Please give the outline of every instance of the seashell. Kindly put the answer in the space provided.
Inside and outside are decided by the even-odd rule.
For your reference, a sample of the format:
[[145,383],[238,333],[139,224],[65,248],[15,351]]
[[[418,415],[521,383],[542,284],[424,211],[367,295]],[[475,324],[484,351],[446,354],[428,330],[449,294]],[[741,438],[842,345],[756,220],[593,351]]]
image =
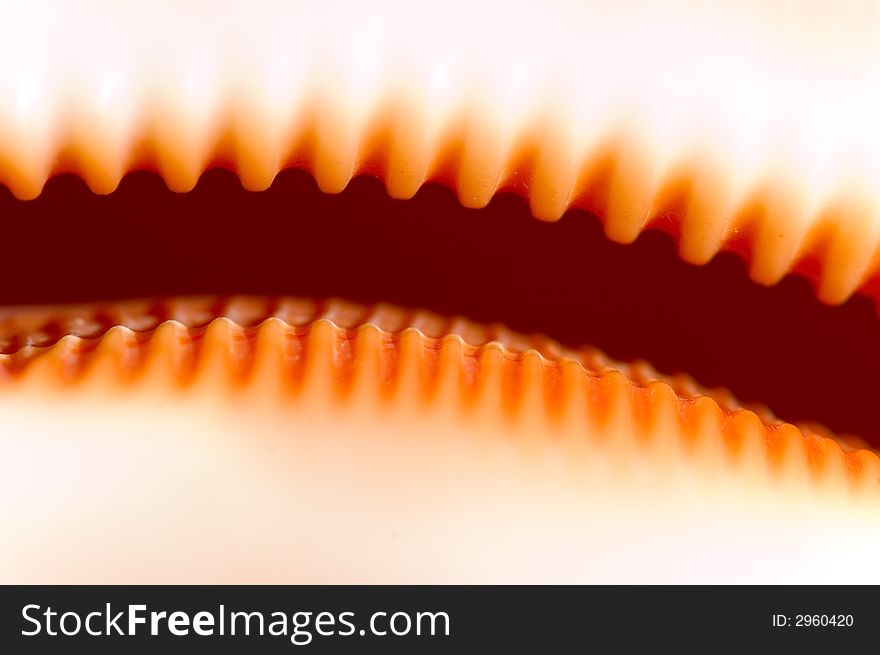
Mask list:
[[[793,15],[772,4],[674,2],[501,4],[490,0],[439,6],[387,0],[371,3],[228,3],[221,12],[201,1],[181,3],[97,1],[81,8],[47,0],[14,5],[0,26],[0,186],[6,238],[0,333],[0,482],[4,551],[1,582],[867,582],[880,575],[868,565],[880,543],[878,446],[808,421],[794,425],[724,389],[709,389],[686,375],[664,375],[644,361],[619,362],[593,347],[515,331],[497,316],[469,318],[401,306],[389,283],[356,302],[330,299],[327,268],[356,279],[366,267],[330,252],[309,272],[305,297],[289,292],[296,279],[266,275],[262,251],[246,252],[244,232],[285,247],[291,259],[319,245],[292,203],[288,231],[277,228],[279,212],[249,211],[277,200],[288,169],[304,169],[323,194],[338,194],[374,221],[371,239],[355,245],[369,257],[379,241],[398,243],[400,267],[367,262],[419,290],[431,235],[389,231],[347,190],[356,176],[375,176],[400,203],[439,202],[431,183],[446,185],[477,222],[507,192],[521,195],[534,218],[552,223],[557,242],[574,209],[593,213],[610,240],[629,245],[649,229],[671,233],[685,262],[707,265],[722,250],[742,257],[754,282],[771,286],[793,273],[813,281],[817,301],[839,305],[857,294],[877,303],[880,284],[880,141],[876,21],[867,7]],[[231,168],[248,196],[208,213],[198,199],[229,188],[209,168]],[[489,295],[507,279],[486,258],[469,281]],[[329,216],[331,239],[353,239],[338,216]],[[170,188],[184,221],[161,210]],[[33,277],[40,269],[61,272],[51,287]],[[221,295],[195,296],[194,280],[205,272],[207,290]],[[185,245],[179,259],[162,257],[175,238]],[[444,253],[446,268],[460,266],[463,249]],[[822,390],[859,383],[824,376]],[[503,262],[527,267],[536,263],[512,252]],[[256,293],[241,293],[257,277],[267,286]],[[89,187],[86,194],[64,175],[73,173]],[[34,251],[11,246],[33,237]],[[213,256],[226,272],[203,265]]]
[[[827,569],[827,549],[874,537],[880,458],[866,448],[755,414],[727,394],[703,390],[691,380],[661,376],[644,363],[620,364],[595,351],[572,351],[545,339],[416,314],[335,301],[319,305],[294,298],[175,299],[162,306],[140,302],[115,302],[113,310],[127,321],[83,337],[66,334],[53,343],[0,354],[0,414],[3,418],[3,494],[19,500],[4,507],[4,524],[19,526],[0,571],[4,580],[371,581],[408,580],[670,580],[789,579],[740,555],[770,538],[806,562],[809,580],[840,579],[840,569]],[[72,326],[93,323],[107,311],[98,305],[19,311],[0,324],[4,343],[28,343],[49,324]],[[650,551],[618,552],[620,540],[652,544]],[[697,526],[723,535],[678,540]],[[865,572],[855,568],[841,577],[860,581]],[[732,569],[718,570],[718,557],[736,562]],[[553,547],[560,558],[548,564],[545,549]],[[505,543],[504,558],[488,555]],[[248,316],[244,326],[225,317]],[[438,552],[426,563],[417,553]]]
[[837,304],[877,280],[880,136],[874,126],[880,103],[873,83],[878,71],[871,5],[793,16],[780,5],[694,2],[634,3],[631,11],[606,2],[554,2],[552,11],[524,5],[508,16],[489,0],[468,8],[469,21],[461,21],[455,3],[442,8],[390,0],[359,7],[326,3],[318,10],[304,3],[231,4],[219,14],[196,0],[183,9],[169,3],[100,1],[83,10],[47,0],[16,8],[0,33],[3,68],[0,74],[0,181],[19,198],[36,198],[50,175],[74,171],[98,194],[113,191],[127,171],[157,170],[173,191],[190,191],[207,167],[231,166],[248,190],[266,190],[280,169],[297,166],[312,172],[322,192],[339,192],[359,174],[379,175],[394,198],[409,198],[428,180],[447,183],[466,207],[484,207],[498,191],[523,193],[536,217],[554,221],[571,208],[585,208],[601,216],[609,238],[628,244],[649,226],[674,232],[685,260],[704,264],[722,249],[742,253],[756,282],[773,284],[792,271],[817,276],[819,298]]

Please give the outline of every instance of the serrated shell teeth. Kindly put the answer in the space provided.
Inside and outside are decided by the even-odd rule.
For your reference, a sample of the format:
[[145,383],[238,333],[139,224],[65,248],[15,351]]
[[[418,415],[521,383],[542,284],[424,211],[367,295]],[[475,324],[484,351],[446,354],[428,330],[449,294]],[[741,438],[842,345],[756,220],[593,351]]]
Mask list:
[[[831,205],[827,215],[828,233],[822,273],[819,278],[817,294],[821,301],[831,304],[839,304],[846,300],[866,282],[866,273],[871,267],[878,251],[878,223],[871,218],[876,215],[876,205],[863,194],[853,191]],[[850,220],[839,220],[844,215],[848,216]]]
[[410,97],[404,95],[386,112],[389,117],[386,129],[389,135],[385,139],[388,144],[384,175],[386,188],[390,196],[397,199],[411,199],[427,180],[432,162],[432,154],[435,148],[431,134],[430,122],[426,110]]
[[[879,543],[880,457],[861,442],[832,435],[820,426],[790,425],[683,376],[663,376],[642,363],[625,364],[503,328],[397,308],[305,299],[239,297],[107,303],[104,307],[18,308],[0,318],[0,495],[17,499],[0,507],[14,556],[0,558],[0,581],[54,568],[73,576],[96,563],[92,543],[129,564],[148,542],[171,562],[214,575],[222,568],[215,544],[228,543],[249,555],[248,570],[303,578],[298,561],[398,574],[418,555],[443,580],[448,564],[478,580],[484,569],[525,561],[530,572],[558,567],[555,578],[582,580],[629,557],[640,567],[653,556],[663,565],[705,556],[711,571],[746,537],[760,548],[779,535],[822,570],[837,544]],[[190,192],[210,167],[232,168],[247,191],[265,192],[286,167],[307,170],[324,193],[340,193],[359,175],[377,176],[393,199],[408,200],[429,182],[451,186],[464,208],[484,208],[502,191],[521,194],[535,218],[551,222],[582,209],[597,214],[609,239],[628,245],[652,227],[670,233],[687,263],[704,264],[726,249],[743,256],[753,281],[771,286],[793,272],[809,277],[823,303],[842,303],[861,290],[880,302],[880,63],[875,7],[800,13],[758,3],[662,3],[567,2],[515,7],[482,0],[451,10],[394,0],[365,3],[232,3],[219,12],[203,3],[91,2],[80,6],[36,1],[6,5],[0,24],[0,183],[21,201],[37,198],[51,175],[77,174],[94,194],[111,194],[130,171],[151,170],[174,192]],[[35,231],[88,224],[88,214],[72,206]],[[126,252],[113,222],[107,241],[116,275]],[[63,503],[48,503],[51,493],[24,494],[34,470]],[[8,202],[28,216],[47,203]],[[128,215],[120,210],[118,233],[128,235]],[[521,243],[524,266],[534,265],[528,243]],[[155,543],[153,519],[170,545]],[[397,546],[387,536],[407,529]]]
[[750,266],[750,277],[759,284],[770,285],[777,283],[793,266],[806,236],[803,202],[798,193],[781,181],[769,188],[760,204],[758,219],[752,227],[754,242]]
[[[327,557],[326,520],[294,509],[306,502],[317,511],[369,517],[353,531],[387,553],[387,531],[418,507],[430,509],[428,520],[408,522],[408,537],[434,543],[437,523],[488,546],[499,543],[497,531],[471,531],[486,522],[526,539],[538,521],[554,539],[574,524],[578,530],[578,570],[563,575],[591,580],[619,556],[617,547],[628,535],[650,544],[672,537],[681,548],[681,529],[700,530],[698,553],[731,547],[724,535],[736,530],[738,543],[765,545],[767,511],[786,546],[785,556],[826,557],[809,539],[870,538],[880,484],[880,460],[875,453],[743,410],[729,395],[704,391],[691,381],[661,377],[644,364],[620,365],[595,352],[574,353],[545,340],[404,311],[332,302],[236,298],[181,300],[166,304],[120,303],[114,320],[103,310],[68,308],[11,319],[2,325],[3,343],[32,344],[0,356],[0,409],[16,440],[13,461],[39,462],[36,474],[66,490],[65,511],[87,507],[91,495],[113,481],[114,502],[132,503],[143,493],[141,477],[162,482],[142,505],[138,524],[123,524],[126,532],[147,540],[166,507],[208,495],[225,499],[216,517],[203,507],[213,534],[237,534],[253,552],[264,553],[264,541],[240,530],[267,502],[274,516],[298,517],[271,531],[289,553],[317,530],[321,538],[304,546]],[[205,535],[188,520],[173,528],[186,534],[168,560],[151,551],[151,562],[197,561],[200,576],[218,576],[218,559],[205,559]],[[78,457],[104,457],[87,478],[56,480],[70,466],[53,455],[59,448]],[[245,576],[268,570],[287,579],[300,579],[299,558],[284,557],[264,568],[262,559],[246,566]],[[120,521],[83,512],[80,519],[90,532],[117,543]],[[74,543],[50,572],[75,580],[83,570],[71,564],[86,556]],[[28,549],[12,539],[11,557],[19,576],[37,574]],[[117,575],[131,560],[123,548],[119,560],[94,568],[104,576]],[[615,547],[612,554],[596,548],[597,529]],[[45,528],[59,530],[58,509],[47,510]],[[4,484],[22,478],[4,459]],[[368,561],[372,571],[390,572],[386,558]],[[67,426],[69,440],[56,441],[58,425]],[[846,534],[827,533],[831,516]],[[176,317],[156,324],[137,316]],[[530,561],[524,552],[515,552],[516,562]],[[33,411],[50,401],[53,412]],[[29,496],[26,507],[42,506]]]
[[162,305],[123,303],[117,306],[115,320],[103,310],[71,309],[52,318],[38,313],[5,323],[4,342],[10,344],[0,360],[7,373],[5,387],[106,388],[194,393],[227,397],[232,389],[248,398],[287,398],[303,406],[327,404],[369,413],[384,406],[408,413],[420,408],[515,431],[578,435],[619,463],[657,458],[669,463],[695,461],[705,470],[741,470],[810,487],[812,476],[837,480],[829,486],[839,488],[848,474],[859,474],[867,460],[841,448],[847,444],[808,433],[740,408],[730,394],[704,391],[689,379],[666,379],[642,363],[629,366],[614,363],[595,351],[574,355],[549,342],[459,321],[445,321],[425,314],[336,302],[322,306],[290,298],[275,302],[243,297],[224,301],[216,299],[181,299]]
[[536,218],[544,220],[556,220],[562,217],[570,205],[575,183],[576,157],[575,145],[563,129],[550,127],[553,123],[548,122],[534,166],[531,182],[530,209]]
[[460,200],[465,207],[472,208],[485,207],[494,195],[501,180],[506,154],[505,136],[500,125],[485,108],[479,107],[473,113],[467,124],[461,155],[461,162],[456,182],[456,187]]
[[682,259],[694,264],[704,264],[711,260],[722,248],[728,236],[730,222],[734,214],[738,198],[729,177],[724,171],[709,164],[701,168],[694,166],[695,172],[692,178],[687,184],[687,199],[681,219],[679,250]]
[[605,214],[605,232],[610,239],[623,243],[629,243],[635,240],[645,227],[652,213],[656,190],[659,185],[658,163],[655,156],[642,141],[632,138],[625,138],[618,144],[611,170]]

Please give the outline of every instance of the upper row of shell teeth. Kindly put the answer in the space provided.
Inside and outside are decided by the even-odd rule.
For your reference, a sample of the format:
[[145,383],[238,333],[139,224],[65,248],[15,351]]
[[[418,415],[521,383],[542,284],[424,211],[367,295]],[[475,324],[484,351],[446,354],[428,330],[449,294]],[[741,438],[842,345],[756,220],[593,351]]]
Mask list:
[[732,240],[747,234],[753,279],[774,283],[813,250],[822,250],[823,264],[818,295],[827,302],[843,301],[876,271],[880,228],[880,39],[874,36],[877,19],[869,9],[791,14],[770,4],[663,2],[562,2],[518,7],[491,0],[441,8],[390,0],[365,7],[314,2],[225,4],[222,13],[205,3],[94,2],[85,7],[41,1],[8,8],[0,32],[0,181],[21,199],[37,196],[50,174],[77,171],[95,192],[110,192],[132,167],[157,167],[173,190],[190,190],[206,167],[219,161],[235,167],[247,189],[265,189],[283,166],[310,168],[323,191],[338,192],[360,171],[381,174],[393,197],[411,197],[427,179],[452,183],[465,206],[484,206],[500,188],[524,191],[537,217],[556,220],[570,207],[584,207],[600,214],[612,239],[631,242],[652,220],[672,218],[680,224],[682,256],[703,263]]

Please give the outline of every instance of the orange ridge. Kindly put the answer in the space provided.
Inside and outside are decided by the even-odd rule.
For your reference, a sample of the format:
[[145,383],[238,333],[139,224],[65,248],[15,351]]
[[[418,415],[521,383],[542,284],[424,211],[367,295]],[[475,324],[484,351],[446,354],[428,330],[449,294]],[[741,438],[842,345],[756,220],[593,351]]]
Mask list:
[[[392,198],[410,198],[426,183],[440,183],[452,189],[465,207],[483,208],[497,193],[514,193],[526,199],[534,217],[554,222],[571,210],[586,210],[601,219],[607,237],[618,243],[631,243],[646,229],[665,231],[675,239],[681,258],[695,265],[705,264],[720,252],[734,252],[747,263],[752,281],[771,286],[790,273],[810,280],[819,299],[832,305],[844,302],[856,292],[880,301],[880,242],[870,226],[857,220],[863,209],[850,207],[842,200],[829,200],[821,210],[801,222],[781,208],[794,200],[786,190],[760,184],[734,204],[707,212],[706,207],[725,199],[706,194],[704,175],[697,166],[672,170],[645,187],[626,170],[634,154],[615,146],[586,156],[571,180],[549,179],[540,166],[542,144],[538,136],[528,139],[500,165],[497,183],[476,190],[466,171],[474,166],[466,161],[466,130],[433,153],[434,162],[418,183],[403,189],[393,180],[401,175],[400,164],[390,156],[394,141],[388,127],[377,127],[377,134],[367,137],[352,171],[341,184],[323,184],[314,137],[304,136],[271,175],[255,186],[247,180],[248,157],[232,135],[220,138],[196,176],[184,184],[170,182],[175,174],[161,162],[162,147],[148,138],[131,153],[128,165],[110,187],[97,181],[89,158],[83,151],[65,146],[58,149],[49,177],[72,173],[83,179],[93,192],[113,192],[124,174],[137,171],[153,171],[176,193],[191,190],[205,171],[221,167],[236,173],[246,190],[265,190],[282,169],[301,169],[314,176],[323,192],[340,193],[352,178],[366,174],[381,180]],[[0,183],[15,189],[14,161],[0,167]]]
[[[459,319],[451,319],[384,306],[366,307],[340,301],[318,302],[289,298],[178,298],[167,302],[130,301],[116,304],[8,311],[0,319],[0,370],[7,385],[26,379],[38,361],[47,365],[52,384],[71,385],[88,378],[102,357],[101,375],[107,375],[107,360],[122,388],[136,384],[151,360],[161,356],[172,365],[165,373],[173,386],[184,388],[197,383],[204,368],[205,348],[224,362],[228,382],[234,386],[249,385],[262,359],[281,357],[282,382],[294,398],[307,382],[316,362],[330,366],[334,395],[343,403],[357,384],[373,385],[382,402],[393,402],[401,390],[401,361],[417,361],[417,397],[429,404],[452,375],[460,409],[494,406],[514,420],[525,405],[539,405],[547,423],[559,421],[573,403],[585,408],[595,435],[622,419],[647,436],[659,427],[673,432],[678,446],[685,451],[699,448],[707,433],[718,439],[732,462],[748,449],[744,442],[757,437],[772,469],[781,469],[800,461],[817,480],[834,467],[842,468],[853,484],[880,487],[880,457],[857,443],[780,422],[765,410],[744,409],[728,392],[703,390],[685,376],[665,377],[643,363],[617,364],[595,350],[571,351],[544,337],[518,335],[500,326],[481,326]],[[672,408],[673,426],[664,425]]]

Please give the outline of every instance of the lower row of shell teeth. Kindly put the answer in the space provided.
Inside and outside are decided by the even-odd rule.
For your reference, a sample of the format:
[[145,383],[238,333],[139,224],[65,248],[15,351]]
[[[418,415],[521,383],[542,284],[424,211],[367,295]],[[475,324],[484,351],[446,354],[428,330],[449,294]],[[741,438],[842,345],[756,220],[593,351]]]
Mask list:
[[393,197],[410,198],[428,180],[450,183],[467,207],[483,206],[501,189],[525,193],[535,216],[552,221],[574,206],[598,213],[610,238],[627,243],[653,223],[674,224],[685,260],[701,264],[725,247],[747,248],[753,279],[771,285],[807,257],[821,259],[818,295],[827,302],[841,302],[876,274],[880,239],[880,135],[875,128],[880,102],[871,15],[857,11],[797,16],[772,6],[719,3],[697,12],[690,2],[641,3],[634,14],[616,3],[555,3],[552,8],[524,7],[513,14],[490,0],[467,7],[467,21],[454,10],[418,7],[392,0],[368,9],[268,2],[261,10],[234,6],[204,22],[199,2],[186,12],[139,2],[76,9],[28,3],[0,28],[0,181],[20,198],[34,198],[52,173],[75,171],[98,193],[112,192],[127,171],[144,167],[158,170],[174,191],[190,190],[208,165],[233,166],[247,189],[265,189],[282,167],[309,168],[323,191],[338,192],[359,172],[380,175]]
[[674,479],[677,465],[694,466],[710,476],[744,476],[801,490],[871,497],[877,490],[880,461],[876,454],[754,414],[724,395],[707,392],[688,381],[666,379],[643,365],[619,365],[594,352],[569,352],[552,343],[489,328],[469,329],[469,324],[384,307],[370,308],[337,302],[322,305],[288,298],[272,302],[243,298],[225,302],[214,300],[180,300],[160,306],[121,304],[115,310],[146,332],[119,325],[106,328],[111,319],[99,308],[69,309],[50,315],[36,311],[0,321],[0,336],[25,344],[33,340],[27,331],[48,321],[57,326],[86,329],[90,336],[63,335],[50,346],[25,345],[0,357],[4,399],[64,397],[150,394],[157,398],[229,398],[238,403],[254,401],[274,407],[334,405],[341,413],[424,412],[427,421],[433,411],[523,435],[550,435],[573,448],[599,449],[621,465],[645,460]]

